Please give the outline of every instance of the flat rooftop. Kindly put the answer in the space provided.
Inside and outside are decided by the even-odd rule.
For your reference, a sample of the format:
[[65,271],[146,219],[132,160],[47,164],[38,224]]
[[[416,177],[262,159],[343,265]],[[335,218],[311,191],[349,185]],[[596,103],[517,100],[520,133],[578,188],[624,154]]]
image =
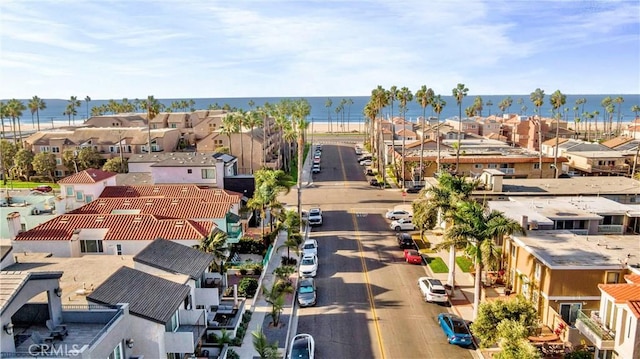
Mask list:
[[635,266],[640,266],[640,235],[576,235],[568,231],[559,230],[541,231],[528,231],[527,236],[515,235],[511,236],[518,245],[523,248],[545,264],[549,268],[558,270],[585,269],[619,270],[626,263]]

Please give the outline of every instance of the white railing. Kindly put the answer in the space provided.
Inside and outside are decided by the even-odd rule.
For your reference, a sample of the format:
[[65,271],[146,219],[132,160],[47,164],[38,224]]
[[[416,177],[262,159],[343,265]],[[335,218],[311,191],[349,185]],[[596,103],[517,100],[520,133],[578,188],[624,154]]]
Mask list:
[[605,234],[622,234],[624,229],[623,225],[598,225],[598,233]]

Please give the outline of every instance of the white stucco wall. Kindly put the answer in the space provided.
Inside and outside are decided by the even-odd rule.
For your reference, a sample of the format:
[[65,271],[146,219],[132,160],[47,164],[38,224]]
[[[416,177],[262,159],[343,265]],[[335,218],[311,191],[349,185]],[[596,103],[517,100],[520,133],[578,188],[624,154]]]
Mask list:
[[[201,169],[213,169],[210,167],[188,167],[151,167],[151,173],[155,184],[173,184],[180,183],[191,184],[210,185],[215,187],[218,182],[222,183],[222,177],[220,177],[220,173],[216,170],[216,178],[212,179],[202,179]],[[190,169],[192,173],[188,173]]]

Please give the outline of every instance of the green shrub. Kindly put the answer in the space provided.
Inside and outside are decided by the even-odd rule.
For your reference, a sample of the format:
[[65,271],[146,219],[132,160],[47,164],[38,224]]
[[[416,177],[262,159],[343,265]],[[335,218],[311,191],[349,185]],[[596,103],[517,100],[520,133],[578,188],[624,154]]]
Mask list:
[[227,351],[227,355],[226,358],[229,359],[240,359],[240,355],[233,350],[234,349],[230,349]]
[[258,280],[254,278],[243,278],[239,283],[238,287],[238,291],[243,295],[246,297],[253,297],[255,294],[257,290],[258,286]]
[[245,254],[258,254],[263,255],[266,250],[266,246],[262,240],[257,240],[251,237],[241,237],[239,242],[232,245],[231,251],[236,253]]
[[251,265],[251,269],[253,270],[254,275],[258,275],[258,276],[262,273],[263,269],[263,267],[262,263],[255,263]]
[[297,263],[297,259],[292,257],[282,256],[281,259],[281,265],[286,266],[290,265],[295,266]]
[[245,274],[246,276],[248,272],[247,268],[244,267],[239,269],[239,273],[244,276]]

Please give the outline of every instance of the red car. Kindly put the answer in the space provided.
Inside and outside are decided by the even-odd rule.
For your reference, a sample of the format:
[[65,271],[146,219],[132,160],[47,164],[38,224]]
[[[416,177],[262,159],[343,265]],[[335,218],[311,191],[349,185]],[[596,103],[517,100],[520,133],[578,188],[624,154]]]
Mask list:
[[404,257],[406,262],[408,263],[421,265],[422,263],[422,257],[418,251],[413,249],[405,249],[404,252]]
[[52,187],[47,185],[41,185],[32,189],[33,191],[46,192],[48,192],[47,193],[52,191]]

